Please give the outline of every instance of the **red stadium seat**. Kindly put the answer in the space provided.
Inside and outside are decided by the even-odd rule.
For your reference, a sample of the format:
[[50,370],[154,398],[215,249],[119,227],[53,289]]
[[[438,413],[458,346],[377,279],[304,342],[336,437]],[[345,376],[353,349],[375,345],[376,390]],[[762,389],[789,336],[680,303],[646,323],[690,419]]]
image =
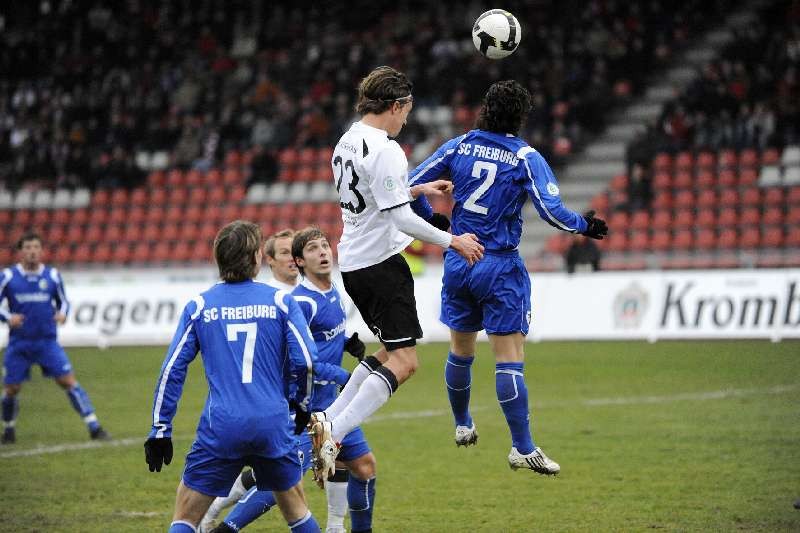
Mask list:
[[158,241],[161,237],[161,232],[160,225],[151,221],[149,222],[143,227],[141,235],[141,239],[148,242],[154,242]]
[[151,206],[147,211],[148,221],[161,224],[165,218],[165,209],[160,206]]
[[210,243],[215,239],[216,234],[219,229],[217,225],[211,222],[204,222],[199,228],[195,235],[196,239],[201,243],[206,242]]
[[708,250],[714,248],[716,244],[716,235],[714,230],[710,228],[703,228],[698,231],[696,236],[695,243],[695,248],[702,250]]
[[695,223],[698,227],[705,228],[715,228],[717,225],[717,217],[715,211],[711,208],[703,209],[698,212]]
[[225,163],[226,167],[236,167],[241,165],[242,161],[242,155],[239,151],[235,150],[231,150],[226,153],[225,159]]
[[795,226],[795,232],[797,231],[796,227],[800,224],[800,204],[795,204],[788,208],[786,216],[785,223],[790,226]]
[[123,230],[121,226],[117,224],[109,224],[104,227],[103,236],[103,241],[109,243],[113,245],[121,245],[121,241],[123,240]]
[[769,148],[762,153],[761,160],[761,165],[775,165],[779,164],[780,160],[780,154],[778,150],[774,148]]
[[727,169],[719,171],[717,183],[720,188],[730,188],[734,187],[738,185],[738,179],[735,171],[730,169]]
[[203,187],[195,187],[190,189],[188,201],[190,205],[201,205],[205,204],[207,196],[207,190]]
[[329,147],[320,148],[317,152],[317,159],[316,157],[317,162],[321,164],[325,164],[329,168],[330,168],[333,155],[333,149]]
[[633,230],[630,237],[629,241],[628,248],[633,251],[647,251],[650,247],[650,238],[648,232],[645,230]]
[[227,185],[236,185],[244,183],[244,178],[242,172],[237,168],[227,168],[223,174],[223,183]]
[[147,213],[144,207],[138,206],[131,208],[127,213],[127,218],[125,222],[132,224],[141,224],[146,222],[147,217]]
[[761,215],[760,210],[756,207],[749,207],[742,209],[739,218],[739,224],[747,226],[758,226],[761,222]]
[[691,230],[686,229],[682,229],[675,232],[674,237],[672,241],[672,245],[673,249],[682,250],[692,248],[694,243],[694,238]]
[[606,249],[610,251],[623,251],[627,249],[628,243],[627,235],[625,231],[621,230],[622,231],[610,232],[607,238],[599,242],[603,245],[604,244]]
[[143,206],[147,204],[148,198],[147,191],[143,188],[140,187],[132,190],[129,197],[129,201],[130,205],[135,206]]
[[50,243],[54,245],[58,245],[65,242],[67,231],[66,227],[63,225],[51,225],[49,230],[45,233],[45,242]]
[[762,219],[762,224],[769,226],[774,225],[782,225],[784,222],[784,214],[782,208],[775,206],[765,208]]
[[204,176],[199,170],[193,169],[186,173],[185,180],[185,185],[190,188],[195,188],[204,186]]
[[66,242],[73,245],[81,243],[85,241],[85,237],[86,233],[83,225],[78,225],[74,224],[69,226],[65,238]]
[[109,213],[107,224],[124,224],[127,220],[127,210],[123,207],[113,207]]
[[109,215],[107,209],[97,208],[90,211],[89,224],[98,225],[102,225],[106,223],[108,219]]
[[590,208],[595,210],[597,212],[608,212],[609,206],[609,196],[607,192],[603,192],[598,194],[593,197],[590,204]]
[[664,172],[659,172],[655,174],[652,182],[652,186],[654,190],[660,190],[667,189],[672,187],[672,178],[671,174]]
[[293,148],[287,148],[280,151],[278,157],[279,163],[283,166],[292,166],[296,164],[299,158],[297,150]]
[[672,227],[677,228],[693,228],[695,224],[695,214],[693,209],[689,208],[684,208],[676,211],[672,220]]
[[764,229],[761,243],[763,247],[770,248],[781,248],[784,244],[784,237],[783,228],[780,226],[769,226]]
[[712,152],[708,152],[704,151],[704,152],[699,153],[695,164],[695,167],[701,170],[713,170],[716,166],[716,155]]
[[658,210],[654,212],[652,218],[652,227],[658,229],[666,229],[672,226],[673,220],[673,216],[671,210]]
[[296,172],[294,176],[294,181],[301,182],[310,182],[315,180],[316,176],[316,171],[314,167],[310,165],[305,164],[298,166]]
[[763,199],[764,205],[774,207],[778,206],[782,206],[784,202],[784,192],[782,188],[778,187],[770,187],[765,190]]
[[739,218],[736,209],[732,207],[725,207],[727,208],[720,209],[718,218],[717,223],[720,227],[733,227],[737,226],[739,222]]
[[32,222],[35,227],[40,228],[50,223],[51,215],[50,210],[46,209],[36,209],[33,211]]
[[618,231],[623,229],[627,230],[630,222],[630,218],[627,212],[622,211],[618,211],[613,213],[610,217],[608,222],[609,226],[613,228],[617,228]]
[[178,262],[187,262],[191,258],[192,252],[190,245],[187,241],[178,241],[175,245],[172,250],[172,260]]
[[739,245],[742,248],[749,249],[758,248],[761,243],[761,237],[760,230],[756,227],[748,227],[743,229],[740,236]]
[[728,207],[733,208],[737,207],[740,203],[740,199],[738,191],[735,189],[725,189],[721,191],[718,201],[720,207]]
[[161,230],[161,234],[160,239],[166,241],[177,241],[183,239],[185,237],[180,230],[179,221],[173,222],[168,222],[164,224]]
[[658,230],[653,232],[650,244],[651,249],[655,251],[665,251],[669,249],[671,245],[671,233],[666,230]]
[[164,216],[164,222],[169,223],[178,223],[182,222],[183,218],[183,210],[182,205],[173,205],[166,209]]
[[332,169],[330,163],[319,163],[314,167],[313,174],[313,181],[327,181],[332,180]]
[[244,185],[239,185],[230,188],[227,195],[228,202],[236,204],[242,203],[246,196],[246,189]]
[[789,188],[786,197],[786,201],[789,206],[795,206],[800,205],[800,186],[794,186]]
[[110,204],[111,192],[107,189],[98,189],[91,195],[90,205],[94,207],[106,207]]
[[112,262],[118,264],[128,264],[131,260],[132,254],[132,250],[129,245],[120,243],[120,244],[114,247],[111,259]]
[[667,190],[657,192],[654,195],[651,205],[652,209],[656,209],[669,210],[673,208],[674,201],[671,192]]
[[559,255],[563,255],[572,243],[572,237],[561,233],[553,235],[547,239],[545,246],[545,250],[551,253]]
[[695,184],[696,188],[700,190],[712,188],[716,185],[716,173],[709,170],[704,170],[699,172],[695,180]]
[[616,174],[611,180],[609,185],[612,190],[623,191],[627,190],[629,180],[627,174]]
[[718,165],[720,169],[734,169],[739,165],[737,153],[732,150],[722,150],[719,154]]
[[317,161],[317,156],[315,148],[304,148],[299,151],[298,156],[298,161],[300,165],[307,165],[309,166],[313,164]]
[[131,255],[131,261],[135,263],[147,263],[151,260],[150,251],[151,247],[149,243],[141,241],[134,243]]
[[800,248],[800,232],[795,228],[790,228],[786,235],[785,242],[785,246],[789,247]]
[[684,189],[679,191],[675,196],[674,206],[678,209],[693,209],[696,204],[694,193],[692,191]]
[[168,242],[164,241],[158,241],[153,247],[151,251],[151,260],[154,262],[162,263],[166,262],[170,260],[171,252],[171,246]]
[[[57,246],[53,255],[54,262],[59,265],[69,264],[72,260],[72,254],[71,249],[69,245],[60,245],[62,246]],[[7,262],[2,263],[7,265]]]
[[124,242],[133,243],[140,241],[142,239],[143,229],[142,225],[139,223],[132,223],[130,222],[124,226],[123,236],[122,239]]
[[166,181],[166,177],[164,172],[160,170],[151,172],[148,176],[147,181],[148,187],[161,187],[165,185]]
[[92,252],[90,260],[96,263],[107,263],[111,261],[112,255],[112,249],[111,244],[102,242],[96,245]]
[[205,185],[209,187],[220,185],[223,183],[223,176],[221,171],[216,168],[212,168],[205,174],[204,181]]
[[744,206],[759,206],[761,203],[761,192],[759,188],[755,187],[749,187],[742,192],[741,199],[741,204]]
[[720,249],[734,249],[738,247],[738,234],[736,230],[732,228],[725,228],[720,231],[717,241],[717,247]]
[[648,211],[641,210],[634,213],[630,221],[630,228],[636,230],[646,230],[650,228],[650,215]]
[[170,188],[183,187],[185,184],[185,178],[184,174],[181,170],[176,168],[171,170],[168,172],[165,184]]
[[129,204],[129,194],[127,190],[123,188],[117,188],[112,191],[110,199],[111,206],[116,207],[127,207]]
[[679,171],[689,171],[693,168],[694,164],[694,158],[691,152],[684,151],[677,154],[675,161],[675,169]]
[[195,224],[202,222],[205,218],[206,212],[202,204],[190,204],[184,212],[183,217],[183,221]]
[[741,187],[749,186],[757,184],[758,180],[758,171],[753,168],[747,168],[740,170],[739,178],[738,182]]
[[90,216],[90,208],[80,208],[72,210],[69,223],[74,225],[77,224],[84,224],[88,223]]
[[174,188],[169,191],[167,201],[169,205],[174,206],[182,206],[186,204],[188,200],[188,190],[184,187],[177,187],[179,188]]
[[159,187],[155,187],[150,189],[149,193],[148,206],[161,206],[166,205],[167,201],[167,189]]
[[76,246],[72,253],[72,262],[74,263],[85,264],[91,262],[92,258],[92,249],[90,245],[86,242],[82,242]]
[[207,203],[210,205],[219,206],[226,202],[226,187],[221,185],[212,187],[208,192]]
[[696,204],[699,209],[706,209],[711,210],[716,207],[718,202],[716,192],[712,189],[706,189],[701,191],[697,197],[697,202]]
[[673,160],[671,154],[665,152],[661,152],[655,155],[653,162],[653,168],[657,173],[662,172],[671,172],[673,164]]
[[[0,226],[6,227],[11,223],[13,216],[11,210],[4,209],[0,211]],[[60,209],[55,212],[64,212],[67,210]],[[66,223],[66,221],[62,221],[61,223]]]
[[757,152],[753,149],[746,149],[741,151],[739,155],[739,164],[740,168],[755,169],[759,164],[759,157]]
[[672,184],[674,188],[679,191],[681,189],[690,189],[694,187],[695,183],[691,173],[687,171],[680,171],[675,174]]

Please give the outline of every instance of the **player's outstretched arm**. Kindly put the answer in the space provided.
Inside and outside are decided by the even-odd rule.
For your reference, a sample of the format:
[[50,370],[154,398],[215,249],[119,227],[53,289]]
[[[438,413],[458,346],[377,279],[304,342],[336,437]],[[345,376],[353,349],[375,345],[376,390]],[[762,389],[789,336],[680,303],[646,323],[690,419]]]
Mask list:
[[573,233],[584,233],[588,226],[583,216],[567,208],[562,202],[557,181],[550,167],[541,155],[530,147],[525,147],[517,154],[523,161],[526,178],[524,182],[526,190],[540,218],[557,229]]

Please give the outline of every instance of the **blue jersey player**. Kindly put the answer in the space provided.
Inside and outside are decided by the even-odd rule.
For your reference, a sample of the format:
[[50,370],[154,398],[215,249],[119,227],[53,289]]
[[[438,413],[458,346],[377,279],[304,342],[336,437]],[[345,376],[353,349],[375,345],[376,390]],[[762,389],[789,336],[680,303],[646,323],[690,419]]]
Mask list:
[[23,381],[29,379],[31,366],[38,363],[44,374],[52,377],[65,390],[74,409],[80,414],[87,426],[92,439],[109,440],[109,436],[100,425],[88,395],[76,380],[70,361],[57,340],[56,326],[65,322],[69,308],[60,274],[56,269],[41,263],[42,249],[42,239],[35,233],[26,233],[17,244],[21,254],[21,263],[3,270],[0,280],[0,302],[5,299],[8,303],[8,310],[0,308],[0,320],[9,324],[9,342],[4,355],[4,388],[2,400],[2,417],[4,425],[2,444],[10,444],[16,441],[15,422],[18,411],[17,397]]
[[214,254],[222,281],[189,302],[184,309],[155,387],[151,430],[145,445],[146,461],[151,471],[158,471],[172,460],[172,425],[189,363],[201,352],[209,391],[178,489],[170,533],[193,532],[215,497],[226,495],[245,464],[253,468],[259,489],[272,491],[286,521],[294,533],[320,531],[307,506],[301,482],[301,453],[292,426],[288,404],[293,403],[297,412],[295,434],[302,432],[307,422],[313,392],[312,369],[315,348],[298,305],[288,293],[254,281],[262,261],[261,231],[255,223],[236,221],[224,226],[215,238]]
[[[341,296],[330,278],[333,265],[331,249],[326,234],[314,227],[296,232],[292,244],[292,254],[304,279],[292,293],[308,321],[317,349],[319,365],[327,364],[338,367],[342,364],[343,351],[347,351],[362,360],[366,348],[355,333],[348,339],[345,334],[345,313]],[[344,519],[349,505],[352,532],[371,531],[375,495],[376,463],[361,429],[355,428],[343,438],[336,463],[336,473],[324,481],[328,505],[328,518],[326,533],[344,533]],[[276,504],[272,493],[259,491],[254,488],[244,495],[234,509],[212,533],[227,533],[238,531]],[[312,409],[319,412],[329,406],[337,396],[341,382],[315,374]],[[300,447],[304,452],[304,470],[310,468],[311,452],[311,441],[308,434],[303,434]]]
[[[440,320],[451,330],[451,346],[445,370],[445,381],[456,425],[455,438],[457,445],[476,444],[477,434],[469,409],[471,366],[474,359],[477,331],[486,330],[496,359],[496,393],[511,432],[512,448],[508,458],[512,469],[527,468],[546,475],[557,475],[561,468],[534,444],[529,427],[528,397],[523,374],[524,355],[523,347],[531,316],[529,276],[517,249],[521,237],[523,204],[530,199],[541,218],[558,229],[600,239],[608,232],[605,222],[589,213],[584,217],[566,208],[560,199],[557,181],[544,158],[517,135],[531,107],[528,91],[515,81],[501,81],[492,85],[486,94],[475,129],[448,141],[411,173],[409,183],[413,185],[429,182],[449,173],[453,186],[454,206],[452,214],[452,229],[455,234],[474,233],[485,246],[485,259],[471,266],[456,254],[446,251],[445,256]],[[416,213],[429,220],[436,215],[422,195],[413,204]]]

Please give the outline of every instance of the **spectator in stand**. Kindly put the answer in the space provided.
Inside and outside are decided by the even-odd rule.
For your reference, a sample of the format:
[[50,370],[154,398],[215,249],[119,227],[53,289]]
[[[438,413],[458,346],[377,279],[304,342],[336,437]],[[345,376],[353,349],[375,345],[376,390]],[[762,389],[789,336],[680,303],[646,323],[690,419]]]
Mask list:
[[628,209],[631,213],[637,210],[649,208],[652,198],[652,193],[651,180],[649,168],[639,163],[634,163],[628,181]]
[[571,274],[577,271],[583,272],[588,271],[598,271],[600,268],[601,252],[599,248],[592,239],[582,235],[574,238],[565,255],[565,259],[567,267],[567,272]]

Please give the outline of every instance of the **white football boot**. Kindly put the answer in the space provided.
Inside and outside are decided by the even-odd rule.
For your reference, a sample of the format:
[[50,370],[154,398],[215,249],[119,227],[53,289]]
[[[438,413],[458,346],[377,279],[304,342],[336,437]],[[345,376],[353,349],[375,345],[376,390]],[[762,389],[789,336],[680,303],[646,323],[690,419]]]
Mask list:
[[474,422],[471,427],[463,426],[456,426],[455,433],[455,442],[458,447],[465,446],[476,445],[478,438],[478,434]]
[[508,457],[509,465],[512,470],[516,470],[522,468],[530,469],[540,474],[547,475],[557,475],[560,471],[560,465],[548,458],[540,448],[536,447],[530,454],[524,455],[517,451],[516,447],[512,447]]

